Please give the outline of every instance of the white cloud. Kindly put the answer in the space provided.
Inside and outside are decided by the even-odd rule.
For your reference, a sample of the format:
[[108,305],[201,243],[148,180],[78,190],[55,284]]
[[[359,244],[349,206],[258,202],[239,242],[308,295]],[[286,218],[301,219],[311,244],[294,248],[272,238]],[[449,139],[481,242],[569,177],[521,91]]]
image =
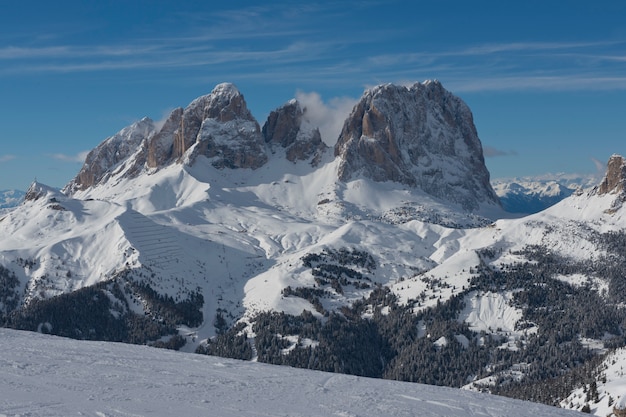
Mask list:
[[9,154],[5,155],[0,155],[0,162],[7,162],[11,160],[16,159],[16,156],[14,155]]
[[296,94],[296,98],[306,110],[306,115],[313,125],[318,126],[323,140],[328,146],[334,146],[341,132],[344,122],[359,99],[344,97],[332,98],[329,102],[325,103],[319,94],[315,92],[306,93],[299,90]]
[[60,153],[51,154],[50,156],[55,159],[66,162],[76,162],[83,163],[88,155],[89,151],[82,151],[75,155],[68,155]]

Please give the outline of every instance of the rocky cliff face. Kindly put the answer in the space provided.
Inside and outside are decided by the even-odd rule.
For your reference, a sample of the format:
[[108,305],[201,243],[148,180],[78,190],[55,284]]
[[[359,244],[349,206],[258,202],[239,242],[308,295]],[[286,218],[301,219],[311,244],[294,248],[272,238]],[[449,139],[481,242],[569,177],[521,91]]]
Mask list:
[[306,108],[303,108],[297,100],[292,100],[274,111],[272,111],[263,127],[262,132],[266,142],[273,148],[277,147],[281,147],[285,149],[287,159],[292,162],[311,159],[312,166],[318,165],[321,155],[327,147],[322,141],[320,133],[318,128],[311,125],[310,121],[306,118]]
[[344,181],[362,176],[381,182],[394,181],[418,188],[435,197],[461,205],[465,210],[475,210],[481,203],[500,204],[489,182],[489,174],[484,164],[481,142],[478,137],[471,112],[464,102],[447,91],[436,80],[423,83],[417,83],[409,88],[395,85],[382,85],[366,91],[346,121],[335,149],[335,155],[342,158],[339,168],[339,178]]
[[626,193],[626,159],[619,155],[612,155],[607,164],[607,171],[605,177],[598,187],[597,194],[601,195],[609,193]]
[[186,107],[173,110],[161,128],[157,129],[152,119],[145,118],[125,128],[115,135],[105,140],[88,154],[84,165],[75,178],[64,188],[64,192],[72,194],[103,182],[112,176],[135,177],[146,169],[157,169],[182,160],[183,155],[191,148],[188,161],[191,165],[198,155],[203,155],[211,159],[214,166],[218,168],[258,168],[268,161],[265,143],[260,127],[248,109],[243,96],[233,84],[224,83],[216,86],[210,94],[197,98]]
[[[489,174],[484,164],[481,144],[474,126],[471,112],[462,101],[444,89],[438,81],[415,84],[409,88],[393,85],[382,85],[366,91],[346,122],[335,149],[335,155],[340,158],[338,180],[347,181],[361,175],[376,181],[395,181],[417,188],[433,196],[459,205],[470,212],[483,204],[500,204],[489,182]],[[316,166],[327,148],[321,139],[319,130],[307,119],[307,110],[294,99],[271,113],[262,130],[248,109],[243,96],[233,84],[224,83],[216,86],[211,93],[195,99],[185,108],[174,109],[160,129],[147,117],[107,139],[91,152],[78,175],[64,190],[70,194],[103,182],[113,177],[134,177],[143,172],[182,162],[192,165],[199,155],[207,157],[215,168],[241,168],[256,169],[269,162],[268,151],[284,150],[286,158],[292,162],[307,161]]]
[[156,133],[154,122],[148,118],[144,118],[139,121],[123,129],[115,135],[108,138],[90,152],[87,156],[84,164],[75,178],[65,187],[65,191],[71,193],[75,191],[82,190],[97,184],[103,180],[121,163],[140,150],[142,144]]
[[152,168],[159,167],[177,160],[194,145],[191,161],[200,154],[212,159],[213,165],[219,168],[258,168],[267,161],[263,138],[258,124],[249,111],[243,96],[233,84],[224,83],[216,86],[210,94],[197,98],[184,109],[177,109],[173,111],[162,128],[149,143],[147,165]]

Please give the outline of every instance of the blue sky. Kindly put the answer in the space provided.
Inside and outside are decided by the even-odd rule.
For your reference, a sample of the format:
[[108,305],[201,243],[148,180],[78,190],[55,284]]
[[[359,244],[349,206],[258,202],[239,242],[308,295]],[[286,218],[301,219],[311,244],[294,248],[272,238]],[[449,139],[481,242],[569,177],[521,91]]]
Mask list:
[[366,87],[388,82],[404,84],[438,78],[448,90],[459,96],[471,107],[492,178],[543,174],[551,172],[592,173],[614,153],[626,153],[626,2],[614,1],[427,1],[356,1],[298,2],[120,1],[0,1],[0,189],[25,189],[34,178],[51,186],[63,187],[78,171],[86,152],[130,123],[146,115],[158,121],[171,110],[211,91],[216,84],[226,81],[236,83],[261,126],[270,111],[296,96],[308,103],[328,123],[327,132],[333,132]]

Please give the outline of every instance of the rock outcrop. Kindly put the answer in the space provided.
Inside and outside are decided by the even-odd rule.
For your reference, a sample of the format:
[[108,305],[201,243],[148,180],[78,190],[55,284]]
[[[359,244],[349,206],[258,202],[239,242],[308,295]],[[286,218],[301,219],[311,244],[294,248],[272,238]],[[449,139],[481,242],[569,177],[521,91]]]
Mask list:
[[301,160],[307,160],[311,159],[311,164],[314,166],[318,164],[322,154],[327,148],[322,139],[318,128],[311,125],[310,121],[306,118],[306,108],[303,108],[298,101],[294,99],[277,109],[271,112],[262,130],[265,141],[272,147],[281,147],[285,149],[286,157],[289,161],[294,162]]
[[619,155],[614,154],[608,159],[606,175],[600,184],[597,189],[597,194],[601,195],[609,193],[619,193],[621,194],[626,192],[626,159]]
[[106,139],[98,146],[89,152],[81,169],[75,178],[65,187],[64,192],[72,193],[76,191],[83,190],[99,183],[105,179],[120,164],[136,153],[141,151],[141,146],[144,141],[152,137],[156,132],[154,123],[151,119],[146,117],[135,123],[123,129],[116,134]]
[[74,179],[63,190],[69,195],[107,181],[111,177],[134,177],[147,169],[158,169],[170,164],[183,161],[183,156],[189,151],[188,163],[192,164],[196,157],[203,155],[211,159],[213,165],[218,168],[258,168],[267,162],[266,145],[259,125],[248,109],[243,96],[233,84],[224,83],[216,86],[210,94],[197,98],[185,108],[178,108],[172,111],[163,125],[159,130],[151,119],[145,118],[123,129],[115,135],[106,139],[89,153],[82,168]]
[[[340,158],[337,178],[344,182],[362,175],[375,181],[393,181],[417,188],[444,201],[454,203],[471,212],[484,204],[499,205],[499,201],[489,182],[489,174],[484,164],[482,149],[469,108],[459,99],[444,89],[438,81],[431,81],[409,87],[384,84],[366,91],[344,124],[343,130],[335,147],[335,155]],[[70,194],[113,179],[129,178],[176,163],[193,164],[199,156],[204,156],[218,169],[259,168],[269,161],[269,151],[282,153],[291,162],[308,161],[314,168],[328,149],[321,139],[319,129],[307,118],[307,109],[294,99],[270,113],[262,130],[248,109],[244,97],[233,84],[224,83],[216,86],[211,93],[195,99],[186,107],[173,110],[163,125],[157,128],[152,120],[145,118],[107,139],[89,154],[80,172],[63,190]]]
[[58,190],[53,189],[53,188],[41,183],[34,181],[29,187],[24,196],[24,201],[34,201],[38,200],[43,197],[50,195],[58,194]]
[[438,81],[429,81],[406,87],[388,84],[375,87],[366,91],[346,121],[335,148],[335,155],[341,157],[339,168],[339,180],[346,181],[363,176],[379,182],[392,181],[418,188],[431,195],[446,201],[461,205],[466,210],[476,210],[482,203],[499,205],[499,201],[489,182],[489,172],[485,166],[481,143],[478,137],[471,112],[464,102],[444,89]]
[[147,166],[154,169],[180,159],[193,145],[190,163],[199,155],[203,155],[211,159],[214,166],[218,168],[257,168],[263,165],[267,160],[263,138],[258,124],[248,109],[243,96],[233,84],[225,83],[216,86],[210,94],[197,98],[184,109],[177,109],[173,111],[160,131],[153,137],[148,146]]

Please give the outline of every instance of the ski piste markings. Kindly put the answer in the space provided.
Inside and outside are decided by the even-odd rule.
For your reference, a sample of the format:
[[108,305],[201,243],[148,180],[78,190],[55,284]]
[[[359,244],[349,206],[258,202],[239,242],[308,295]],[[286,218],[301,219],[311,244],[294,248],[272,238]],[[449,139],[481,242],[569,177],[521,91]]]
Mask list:
[[126,235],[143,257],[145,264],[152,266],[161,270],[171,270],[181,257],[183,252],[170,227],[163,225],[159,225],[144,215],[134,210],[129,210],[128,213],[130,220],[125,227]]

